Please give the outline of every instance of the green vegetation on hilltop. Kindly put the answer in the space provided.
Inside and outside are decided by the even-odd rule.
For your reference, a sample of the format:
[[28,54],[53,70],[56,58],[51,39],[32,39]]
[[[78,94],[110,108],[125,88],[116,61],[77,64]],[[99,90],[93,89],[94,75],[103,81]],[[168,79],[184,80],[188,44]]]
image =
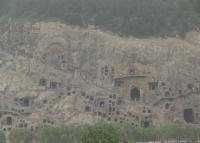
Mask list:
[[128,35],[132,35],[137,37],[160,36],[173,36],[178,35],[184,36],[185,33],[192,30],[198,30],[200,27],[200,4],[199,0],[0,0],[0,15],[2,20],[6,17],[20,18],[53,19],[58,19],[70,24],[84,26],[91,25],[89,24],[95,25],[103,29],[110,30],[119,34]]
[[191,0],[193,7],[196,11],[196,12],[200,13],[200,1],[198,0]]

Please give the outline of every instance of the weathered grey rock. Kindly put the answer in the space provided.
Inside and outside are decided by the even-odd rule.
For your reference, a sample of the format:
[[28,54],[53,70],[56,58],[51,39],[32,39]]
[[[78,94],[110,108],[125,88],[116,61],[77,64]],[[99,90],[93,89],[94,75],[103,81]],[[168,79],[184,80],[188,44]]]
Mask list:
[[2,130],[9,131],[14,128],[29,128],[36,131],[46,124],[54,126],[54,125],[75,123],[93,123],[101,121],[124,123],[129,123],[135,126],[140,126],[159,125],[169,123],[187,123],[200,124],[200,81],[200,46],[199,42],[200,38],[200,34],[196,32],[188,33],[185,40],[177,38],[168,38],[164,39],[160,38],[138,39],[132,37],[128,38],[123,38],[108,32],[104,32],[99,30],[94,27],[85,29],[66,25],[59,22],[30,22],[17,20],[13,20],[5,27],[0,36],[0,95],[1,101],[0,108],[1,112],[0,117]]

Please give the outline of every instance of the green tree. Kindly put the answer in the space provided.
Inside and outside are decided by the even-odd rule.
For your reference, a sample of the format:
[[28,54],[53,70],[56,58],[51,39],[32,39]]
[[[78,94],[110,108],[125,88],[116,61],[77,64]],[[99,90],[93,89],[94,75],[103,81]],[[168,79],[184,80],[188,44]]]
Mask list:
[[10,133],[9,138],[12,142],[13,143],[32,143],[33,141],[33,137],[34,139],[33,134],[30,130],[22,129],[16,129],[18,130],[14,130]]
[[78,137],[80,137],[81,127],[69,126],[64,126],[62,127],[47,127],[42,130],[41,130],[40,134],[39,139],[41,143],[56,143],[54,142],[59,143],[75,143],[80,142],[80,138]]
[[119,133],[117,128],[112,125],[108,124],[95,124],[97,125],[92,125],[87,127],[87,128],[83,133],[81,138],[81,142],[84,143],[119,143],[120,141]]
[[5,143],[6,141],[5,135],[3,131],[0,131],[0,143]]

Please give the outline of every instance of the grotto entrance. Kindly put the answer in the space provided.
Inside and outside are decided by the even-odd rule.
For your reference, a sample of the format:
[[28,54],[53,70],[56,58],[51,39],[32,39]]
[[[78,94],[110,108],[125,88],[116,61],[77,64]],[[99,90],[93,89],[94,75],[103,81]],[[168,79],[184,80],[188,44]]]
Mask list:
[[28,107],[30,104],[30,102],[28,98],[24,98],[26,99],[23,99],[23,103],[25,107]]
[[135,101],[139,101],[140,99],[140,90],[137,88],[133,88],[131,91],[131,99]]
[[143,123],[145,124],[143,126],[144,128],[148,128],[150,125],[151,124],[147,121]]
[[188,123],[193,123],[194,121],[193,109],[184,109],[184,120]]
[[7,117],[6,120],[6,125],[12,125],[12,117]]

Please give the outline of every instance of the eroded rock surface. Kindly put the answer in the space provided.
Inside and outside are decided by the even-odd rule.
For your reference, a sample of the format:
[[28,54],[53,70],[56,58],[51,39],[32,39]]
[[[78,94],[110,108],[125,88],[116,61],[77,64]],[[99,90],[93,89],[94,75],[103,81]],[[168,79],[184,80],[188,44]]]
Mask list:
[[147,39],[123,38],[108,32],[101,31],[91,26],[85,29],[70,26],[57,22],[30,22],[18,20],[12,20],[1,30],[0,41],[0,99],[1,97],[0,112],[1,128],[6,131],[10,131],[14,128],[29,128],[34,131],[47,125],[55,126],[60,124],[83,123],[92,123],[100,121],[123,123],[129,123],[134,126],[142,126],[147,127],[151,125],[159,125],[169,123],[185,123],[200,124],[200,59],[200,33],[194,32],[187,34],[185,41],[178,38],[151,38]]

